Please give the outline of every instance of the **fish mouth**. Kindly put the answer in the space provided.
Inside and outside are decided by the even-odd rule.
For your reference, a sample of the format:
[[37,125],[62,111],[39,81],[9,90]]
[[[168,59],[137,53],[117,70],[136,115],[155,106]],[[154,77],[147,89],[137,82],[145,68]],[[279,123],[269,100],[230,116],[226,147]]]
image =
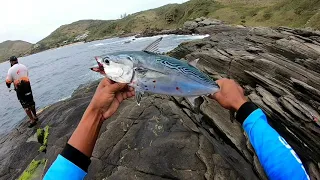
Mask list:
[[98,65],[99,66],[90,68],[92,71],[97,72],[103,75],[107,75],[106,74],[104,70],[103,64],[101,62],[102,58],[97,56],[98,57],[95,57],[96,60]]

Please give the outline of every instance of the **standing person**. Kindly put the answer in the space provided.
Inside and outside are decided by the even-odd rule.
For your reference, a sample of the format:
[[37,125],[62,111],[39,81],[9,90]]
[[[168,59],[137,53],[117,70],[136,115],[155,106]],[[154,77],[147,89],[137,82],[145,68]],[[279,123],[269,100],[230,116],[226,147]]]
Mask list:
[[38,120],[37,113],[36,115],[35,103],[33,99],[33,97],[30,83],[28,75],[28,71],[27,67],[22,64],[18,63],[18,59],[14,56],[11,56],[9,62],[10,60],[11,67],[8,71],[8,74],[6,80],[6,84],[9,89],[11,85],[12,82],[14,85],[14,90],[16,91],[17,97],[29,118],[30,118],[28,127],[30,128],[36,125]]

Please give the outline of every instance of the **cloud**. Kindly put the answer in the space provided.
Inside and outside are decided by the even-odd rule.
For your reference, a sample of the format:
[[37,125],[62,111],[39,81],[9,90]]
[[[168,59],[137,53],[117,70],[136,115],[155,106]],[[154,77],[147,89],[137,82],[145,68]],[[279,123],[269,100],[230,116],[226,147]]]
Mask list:
[[1,2],[0,11],[0,42],[7,40],[23,40],[34,43],[42,39],[47,36],[58,27],[64,24],[68,24],[81,19],[116,19],[120,17],[120,15],[125,13],[129,14],[140,11],[158,7],[170,3],[181,3],[187,0],[130,0],[57,0],[53,1],[35,0],[11,0],[7,1]]

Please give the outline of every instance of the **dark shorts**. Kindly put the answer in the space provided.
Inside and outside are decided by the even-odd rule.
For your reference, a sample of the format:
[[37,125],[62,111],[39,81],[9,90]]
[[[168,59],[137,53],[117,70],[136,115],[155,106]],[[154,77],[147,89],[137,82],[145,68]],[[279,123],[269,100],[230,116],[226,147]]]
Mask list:
[[18,99],[19,100],[21,104],[24,109],[28,108],[32,108],[30,107],[35,106],[35,102],[34,102],[31,88],[30,83],[30,82],[25,81],[21,81],[19,85],[17,85],[16,90],[17,95]]

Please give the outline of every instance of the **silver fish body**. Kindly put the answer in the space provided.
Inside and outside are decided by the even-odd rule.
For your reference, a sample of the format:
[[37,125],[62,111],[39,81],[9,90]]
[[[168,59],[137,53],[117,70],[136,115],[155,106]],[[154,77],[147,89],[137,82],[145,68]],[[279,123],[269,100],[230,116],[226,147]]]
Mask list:
[[[102,61],[106,76],[117,82],[124,82],[135,88],[138,93],[148,92],[151,93],[162,94],[176,96],[182,96],[186,97],[206,95],[211,94],[219,90],[219,87],[210,77],[203,73],[195,67],[183,61],[170,57],[149,52],[139,51],[128,51],[124,52],[112,53],[97,59],[97,61]],[[109,65],[114,64],[114,66],[107,67]],[[116,68],[112,69],[114,67],[118,67]]]

